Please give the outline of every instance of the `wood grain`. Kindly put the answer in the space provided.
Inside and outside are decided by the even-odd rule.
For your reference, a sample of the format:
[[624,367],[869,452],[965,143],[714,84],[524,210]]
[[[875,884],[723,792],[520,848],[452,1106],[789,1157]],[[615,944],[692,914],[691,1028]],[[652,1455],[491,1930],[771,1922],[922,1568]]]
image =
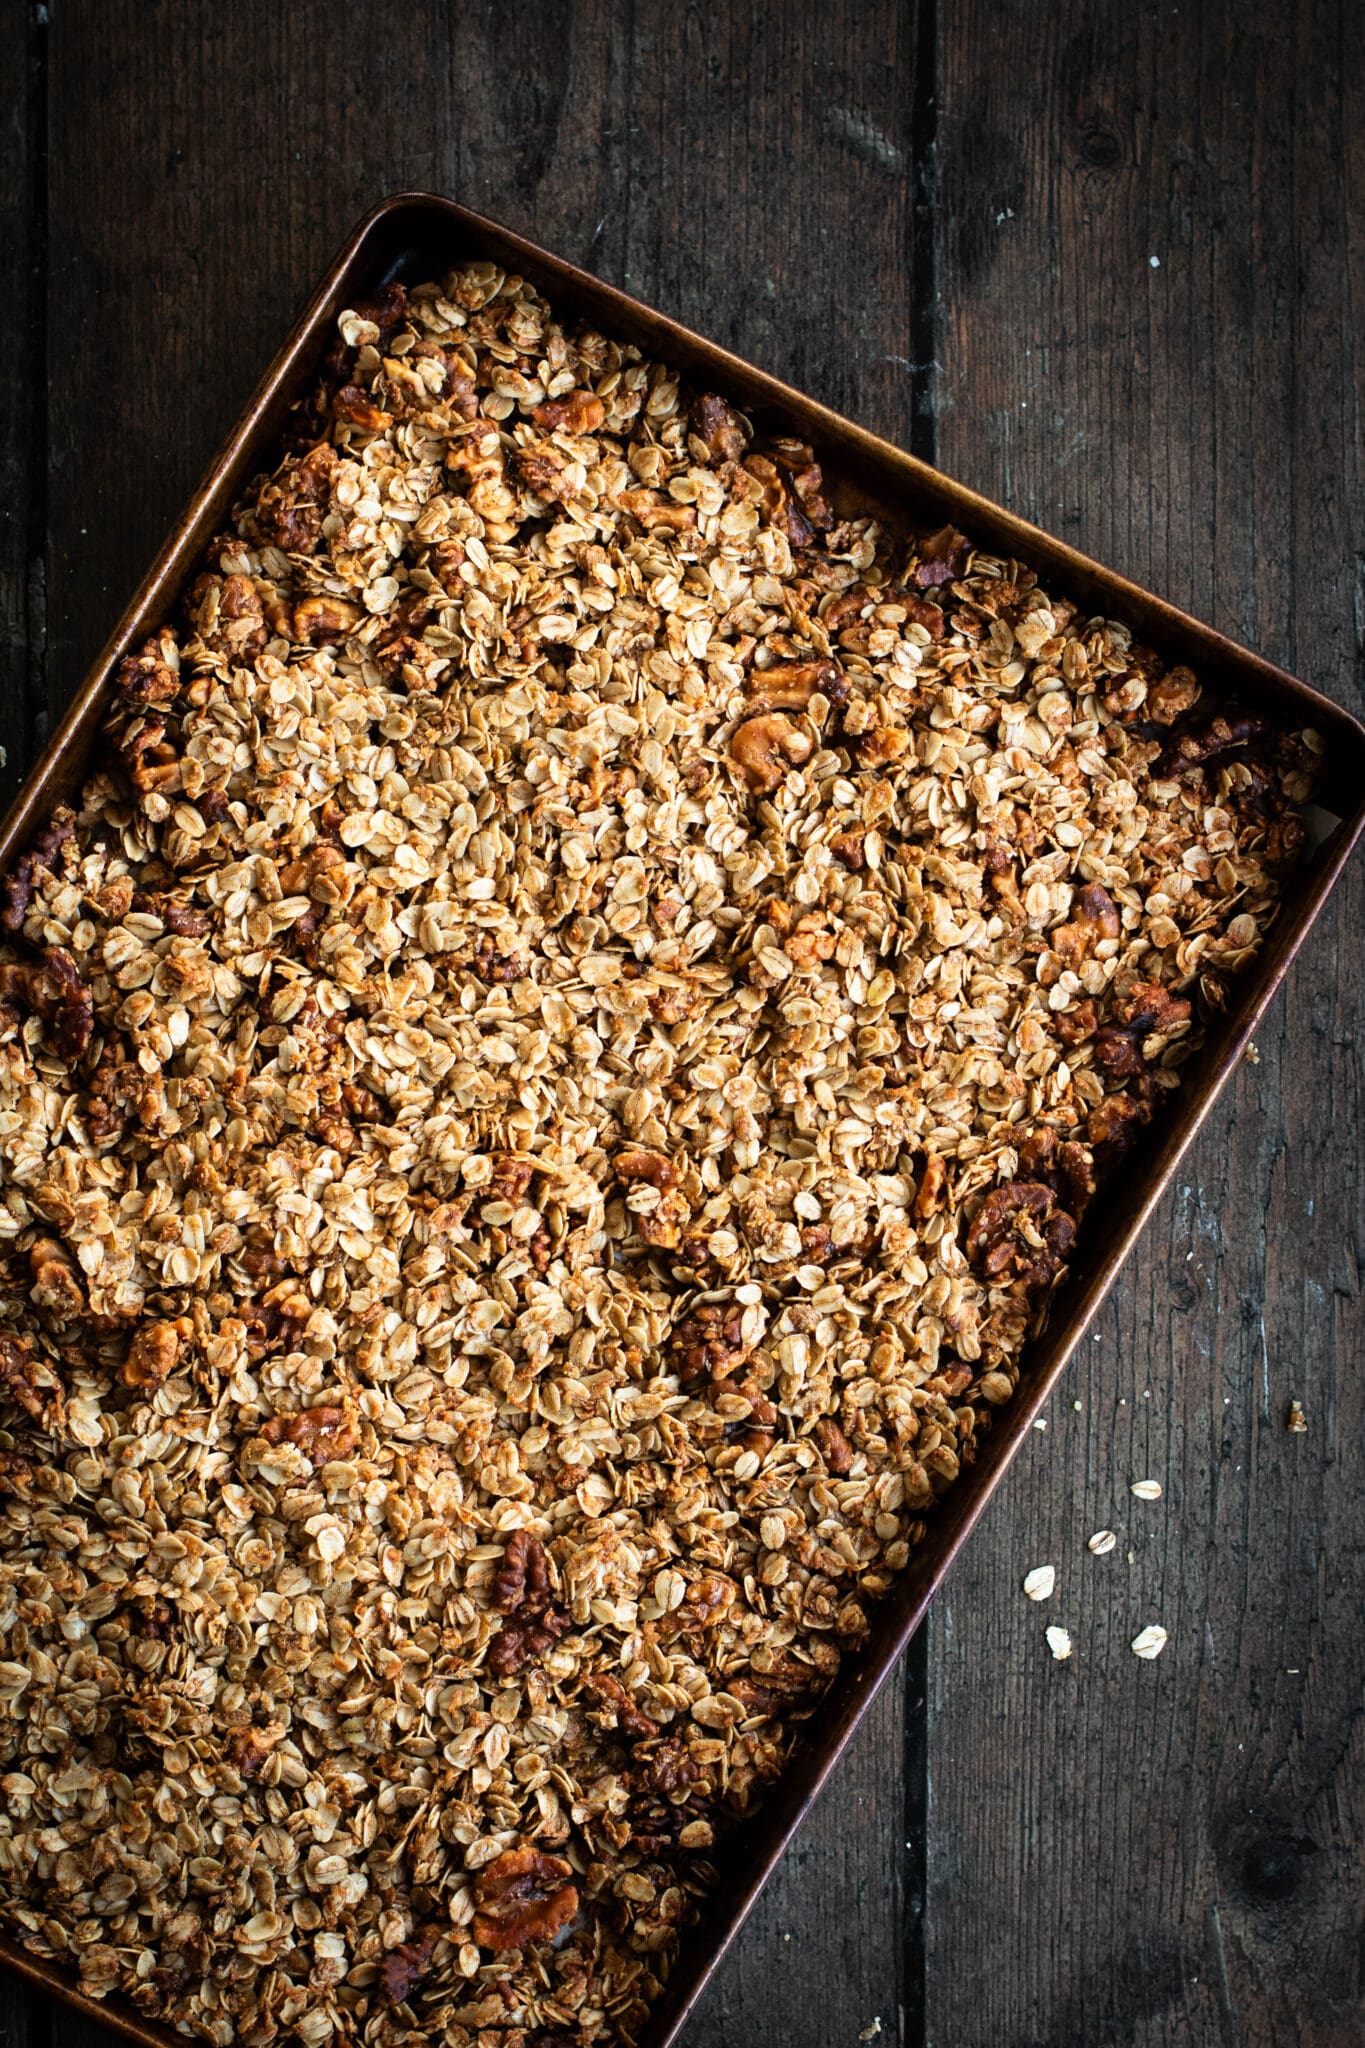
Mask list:
[[[1199,10],[998,0],[666,5],[660,0],[377,6],[370,0],[56,0],[51,10],[0,0],[0,224],[11,277],[0,307],[14,402],[0,418],[0,706],[11,786],[79,678],[333,247],[376,197],[403,186],[443,189],[548,243],[1057,530],[1358,706],[1363,496],[1351,317],[1365,301],[1365,246],[1347,205],[1363,189],[1365,84],[1345,0],[1295,10],[1211,0]],[[1021,1459],[929,1622],[755,1914],[688,2034],[690,2048],[850,2048],[863,2035],[916,2048],[1342,2048],[1359,2038],[1361,1849],[1359,1387],[1361,874],[1357,865],[1302,958],[1249,1066],[1214,1118],[1039,1437]],[[0,2035],[18,2048],[96,2048],[97,2031],[3,1986]],[[1022,1600],[1022,1571],[1050,1559],[1059,1571],[1050,1609]],[[1154,1665],[1132,1658],[1130,1636],[1159,1617],[1172,1641]],[[1071,1664],[1053,1665],[1041,1637],[1054,1618],[1076,1638]],[[1167,1487],[1154,1508],[1126,1491],[1149,1471]],[[1107,1522],[1121,1546],[1095,1560],[1083,1539]],[[1282,1430],[1291,1394],[1308,1409],[1306,1437]]]
[[[1038,1436],[938,1604],[933,1667],[926,2041],[944,2044],[1298,2044],[1342,2048],[1362,2037],[1359,1933],[1362,1800],[1359,1625],[1360,1263],[1360,868],[1355,866],[1260,1035],[1260,1056],[1218,1108]],[[1347,203],[1359,172],[1362,66],[1344,52],[1345,10],[1189,9],[1030,9],[978,0],[956,10],[939,83],[940,457],[943,465],[1360,708],[1356,650],[1362,472],[1352,399],[1361,371],[1348,316],[1360,283]],[[1022,1572],[1045,1560],[1058,1565],[1058,1592],[1046,1610],[1022,1600]],[[1171,1632],[1160,1661],[1139,1663],[1129,1639],[1155,1619]],[[1072,1662],[1052,1664],[1041,1637],[1054,1619],[1074,1635]],[[1155,1506],[1133,1500],[1128,1483],[1151,1473],[1166,1489]],[[1121,1539],[1108,1557],[1089,1556],[1086,1535],[1107,1524]],[[1306,1406],[1308,1435],[1284,1431],[1291,1396]],[[990,36],[999,61],[983,67],[974,54]],[[969,1931],[975,1968],[956,1968]]]
[[0,246],[4,249],[9,272],[0,302],[0,348],[10,369],[9,390],[23,401],[0,407],[0,718],[6,759],[0,766],[0,802],[7,806],[44,736],[43,665],[45,660],[43,482],[42,380],[46,194],[45,187],[46,35],[19,0],[4,0],[0,30],[12,59],[0,109]]

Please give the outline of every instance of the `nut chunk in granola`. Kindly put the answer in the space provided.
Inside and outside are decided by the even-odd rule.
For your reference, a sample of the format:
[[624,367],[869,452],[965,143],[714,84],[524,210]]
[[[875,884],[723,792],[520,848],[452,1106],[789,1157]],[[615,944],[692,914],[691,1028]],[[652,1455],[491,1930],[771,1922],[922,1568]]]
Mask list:
[[261,1428],[261,1435],[269,1444],[291,1443],[303,1451],[317,1469],[346,1457],[356,1445],[356,1431],[354,1421],[344,1408],[334,1405],[320,1405],[291,1414],[278,1414],[269,1418]]
[[488,1654],[489,1668],[500,1677],[514,1676],[529,1663],[538,1661],[558,1640],[568,1627],[568,1618],[552,1601],[553,1589],[549,1560],[541,1541],[522,1528],[513,1532],[493,1580],[492,1606],[509,1619],[491,1643]]
[[514,1950],[550,1941],[578,1912],[578,1893],[571,1881],[573,1868],[565,1859],[525,1846],[504,1853],[479,1871],[474,1886],[477,1908],[472,1925],[473,1939],[482,1947],[497,1951]]
[[65,1415],[65,1387],[53,1369],[26,1338],[0,1334],[0,1401],[11,1400],[43,1428],[61,1424]]
[[9,997],[38,1016],[46,1024],[48,1041],[57,1056],[71,1063],[79,1060],[89,1047],[93,1033],[93,999],[71,954],[61,946],[45,947],[36,961],[0,963],[0,997]]
[[1015,1282],[1030,1290],[1045,1288],[1060,1274],[1075,1239],[1075,1221],[1059,1206],[1053,1189],[1041,1183],[1017,1182],[992,1190],[983,1201],[967,1233],[966,1251],[988,1281]]
[[399,1944],[384,1954],[380,1974],[385,1998],[392,2004],[403,2004],[430,1973],[438,1929],[426,1929],[412,1942]]
[[738,727],[731,740],[731,756],[752,792],[762,795],[770,794],[779,787],[790,767],[799,766],[809,759],[814,749],[814,740],[787,715],[773,712],[752,717]]

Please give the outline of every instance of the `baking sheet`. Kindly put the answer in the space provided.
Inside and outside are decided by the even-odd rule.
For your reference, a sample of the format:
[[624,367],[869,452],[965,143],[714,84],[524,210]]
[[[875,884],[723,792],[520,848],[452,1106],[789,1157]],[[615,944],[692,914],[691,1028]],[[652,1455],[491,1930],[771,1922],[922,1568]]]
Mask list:
[[[1187,1068],[1172,1110],[1134,1154],[1121,1181],[1110,1184],[1098,1226],[1088,1218],[1077,1265],[1054,1303],[1047,1331],[1029,1348],[1015,1399],[997,1414],[978,1457],[934,1512],[925,1538],[874,1619],[870,1636],[806,1725],[793,1763],[760,1812],[729,1837],[723,1881],[691,1931],[640,2048],[672,2048],[708,1980],[1006,1470],[1295,956],[1365,825],[1365,728],[1329,699],[1083,555],[651,309],[449,200],[412,193],[386,200],[349,236],[137,592],[0,827],[0,868],[9,863],[57,801],[80,787],[90,761],[113,664],[165,618],[248,477],[270,464],[286,410],[311,382],[337,313],[386,281],[414,282],[476,255],[487,256],[532,278],[557,303],[638,344],[744,405],[769,430],[791,432],[812,443],[844,506],[875,510],[901,524],[954,523],[995,551],[1026,561],[1064,594],[1129,625],[1168,661],[1193,665],[1206,685],[1285,724],[1315,724],[1327,740],[1327,777],[1310,820],[1310,855],[1295,877],[1263,953]],[[0,1961],[95,2020],[156,2048],[185,2037],[143,2019],[124,2003],[85,1998],[66,1972],[0,1935]]]

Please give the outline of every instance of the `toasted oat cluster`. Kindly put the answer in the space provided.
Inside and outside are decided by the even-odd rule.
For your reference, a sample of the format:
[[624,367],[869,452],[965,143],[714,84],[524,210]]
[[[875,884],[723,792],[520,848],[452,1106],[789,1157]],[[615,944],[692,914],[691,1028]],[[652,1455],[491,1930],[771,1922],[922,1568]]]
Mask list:
[[0,1921],[31,1947],[213,2043],[435,2040],[456,2048],[579,2048],[634,2039],[713,1869],[713,1844],[757,1799],[1014,1383],[1098,1186],[1178,1084],[1181,1058],[1274,917],[1320,742],[1205,703],[1198,682],[952,531],[895,534],[837,510],[811,454],[595,331],[563,328],[527,283],[484,263],[351,311],[275,474],[256,481],[170,622],[119,668],[102,764],[8,877],[0,968],[0,1630]]

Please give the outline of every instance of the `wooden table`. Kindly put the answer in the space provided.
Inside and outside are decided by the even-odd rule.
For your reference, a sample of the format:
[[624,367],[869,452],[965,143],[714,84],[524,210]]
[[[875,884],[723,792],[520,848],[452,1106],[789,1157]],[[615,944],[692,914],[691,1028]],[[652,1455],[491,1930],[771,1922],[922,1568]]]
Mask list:
[[[642,295],[1174,599],[1359,709],[1365,563],[1359,324],[1365,311],[1365,66],[1350,5],[1112,0],[649,4],[322,0],[4,0],[4,119],[0,126],[5,404],[0,411],[0,645],[7,798],[342,232],[381,194],[406,186],[451,192]],[[1362,871],[1357,861],[1294,972],[1054,1405],[691,2028],[689,2048],[833,2048],[874,2039],[937,2048],[1343,2048],[1362,2039],[1360,1912],[1365,1761],[1359,1568],[1365,1535],[1360,1066]],[[5,1983],[0,2028],[17,2043],[73,2048],[89,2029]],[[1021,1574],[1043,1560],[1059,1567],[1050,1610],[1022,1599]],[[1135,1660],[1129,1638],[1154,1619],[1171,1632],[1158,1663]],[[1072,1662],[1053,1664],[1041,1636],[1054,1618],[1074,1635]],[[1092,1559],[1085,1538],[1109,1524],[1118,1549]],[[1166,1488],[1154,1507],[1127,1490],[1148,1473]],[[1290,1397],[1303,1401],[1307,1434],[1285,1432]]]

